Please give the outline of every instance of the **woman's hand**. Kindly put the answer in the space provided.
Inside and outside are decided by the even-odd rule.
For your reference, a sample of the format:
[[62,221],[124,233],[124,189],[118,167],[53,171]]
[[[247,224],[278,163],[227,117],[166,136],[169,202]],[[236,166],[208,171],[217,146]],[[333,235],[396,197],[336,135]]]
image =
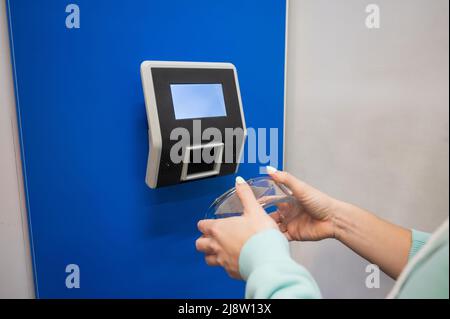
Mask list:
[[309,241],[313,241],[335,237],[335,227],[333,219],[339,206],[338,201],[297,179],[288,173],[281,171],[277,171],[275,168],[268,166],[267,171],[272,178],[277,182],[285,185],[291,190],[297,202],[284,203],[278,204],[278,211],[271,214],[272,218],[276,221],[280,229],[286,236],[288,240]]
[[278,206],[278,211],[271,215],[289,240],[319,240],[327,238],[335,238],[364,258],[377,265],[392,278],[396,278],[405,266],[408,260],[408,256],[411,245],[411,231],[384,221],[369,212],[351,204],[336,200],[299,180],[287,173],[268,167],[267,170],[270,176],[277,182],[286,185],[292,192],[298,203],[284,203]]
[[222,266],[232,278],[241,278],[239,271],[239,256],[242,248],[246,241],[253,235],[261,231],[272,228],[277,228],[275,221],[271,218],[267,214],[257,201],[249,185],[240,177],[236,178],[236,192],[242,203],[244,210],[242,216],[219,219],[213,219],[201,220],[198,224],[198,228],[203,234],[196,242],[196,248],[205,254],[206,263],[211,266]]

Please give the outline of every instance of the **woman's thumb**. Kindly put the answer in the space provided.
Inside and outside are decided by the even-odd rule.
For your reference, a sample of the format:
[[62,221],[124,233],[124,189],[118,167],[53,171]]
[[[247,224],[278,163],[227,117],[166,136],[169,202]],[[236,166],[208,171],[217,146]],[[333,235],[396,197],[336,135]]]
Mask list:
[[301,201],[305,195],[314,190],[314,188],[303,182],[299,180],[290,174],[286,172],[282,171],[278,171],[277,169],[270,166],[266,167],[267,172],[272,178],[275,181],[279,183],[284,185],[291,190],[293,194],[297,199]]
[[236,193],[240,200],[242,204],[244,209],[244,213],[252,213],[257,211],[261,207],[256,199],[254,194],[251,188],[247,183],[242,177],[238,176],[236,179]]

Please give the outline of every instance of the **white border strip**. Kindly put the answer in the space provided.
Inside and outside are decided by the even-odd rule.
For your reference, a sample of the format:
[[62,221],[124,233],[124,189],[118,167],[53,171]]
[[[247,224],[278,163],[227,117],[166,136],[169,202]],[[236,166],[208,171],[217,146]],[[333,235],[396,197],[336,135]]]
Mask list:
[[26,175],[26,166],[22,136],[21,117],[19,96],[18,92],[19,88],[18,85],[15,61],[14,40],[12,30],[12,21],[10,7],[10,0],[4,1],[7,22],[9,29],[7,32],[10,40],[8,44],[11,58],[11,73],[13,77],[14,87],[14,95],[16,103],[11,105],[11,118],[14,148],[16,163],[16,172],[18,184],[18,188],[20,203],[22,231],[23,230],[24,251],[27,253],[26,260],[26,265],[30,294],[31,297],[39,297],[37,277],[36,275],[37,269],[34,252],[34,245],[32,235],[32,227],[31,220],[28,218],[30,213],[29,198]]
[[283,147],[282,154],[283,158],[282,165],[282,169],[284,170],[286,169],[285,164],[286,166],[286,153],[285,149],[286,141],[286,130],[287,96],[287,82],[288,60],[288,38],[289,6],[290,0],[286,0],[286,4],[285,31],[285,49],[284,72],[284,101],[283,108],[284,106],[283,113],[284,111],[283,118]]

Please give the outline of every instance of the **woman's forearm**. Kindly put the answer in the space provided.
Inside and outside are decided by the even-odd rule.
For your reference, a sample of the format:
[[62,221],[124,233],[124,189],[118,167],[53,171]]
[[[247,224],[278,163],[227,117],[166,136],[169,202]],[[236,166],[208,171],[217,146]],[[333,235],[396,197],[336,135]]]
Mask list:
[[333,217],[336,238],[358,254],[369,261],[379,266],[386,274],[395,279],[400,273],[405,266],[408,260],[408,255],[411,244],[411,231],[407,229],[400,227],[383,220],[368,212],[356,206],[340,201]]
[[246,298],[256,298],[260,299],[275,298],[295,298],[304,299],[321,298],[321,294],[317,285],[310,273],[302,266],[295,262],[290,255],[288,242],[284,235],[278,230],[274,229],[268,229],[252,236],[244,245],[240,253],[239,260],[239,267],[242,278],[246,280]]

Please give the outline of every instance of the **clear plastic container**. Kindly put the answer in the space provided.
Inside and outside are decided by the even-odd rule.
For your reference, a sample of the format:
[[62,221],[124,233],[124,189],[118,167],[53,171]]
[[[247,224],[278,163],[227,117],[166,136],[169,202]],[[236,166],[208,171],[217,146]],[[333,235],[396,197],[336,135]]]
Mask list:
[[[279,203],[284,202],[295,201],[291,191],[285,186],[276,182],[268,176],[260,177],[248,180],[247,183],[251,188],[257,200],[266,211],[274,207]],[[207,212],[205,217],[208,219],[212,219],[223,218],[242,215],[243,211],[243,207],[234,187],[223,194],[212,203]]]

